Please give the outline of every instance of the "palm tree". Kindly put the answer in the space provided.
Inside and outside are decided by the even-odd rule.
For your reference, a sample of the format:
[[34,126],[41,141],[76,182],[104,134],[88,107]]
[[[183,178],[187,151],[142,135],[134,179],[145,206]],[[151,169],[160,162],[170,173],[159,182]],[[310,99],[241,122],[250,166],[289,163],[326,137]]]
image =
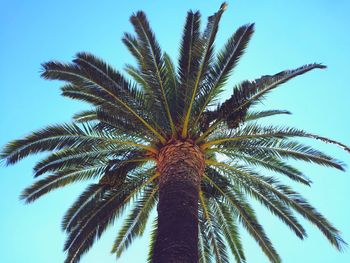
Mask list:
[[[271,262],[281,262],[280,258],[259,222],[248,200],[254,198],[285,223],[301,240],[306,236],[306,232],[295,216],[296,212],[317,226],[334,247],[341,250],[345,243],[341,238],[337,229],[299,194],[274,177],[261,174],[270,170],[302,184],[310,185],[311,181],[296,168],[286,163],[288,158],[314,163],[343,170],[342,163],[319,151],[298,142],[294,138],[298,137],[315,139],[334,144],[348,151],[347,147],[341,143],[294,128],[260,125],[257,121],[268,116],[290,113],[282,110],[252,111],[253,107],[261,101],[269,92],[292,78],[315,69],[324,69],[324,65],[316,63],[306,65],[293,70],[286,70],[273,75],[265,75],[253,81],[245,81],[234,87],[232,96],[220,105],[217,101],[231,72],[242,55],[254,31],[254,24],[248,24],[241,27],[230,37],[222,50],[214,55],[214,42],[221,17],[227,6],[224,2],[214,15],[209,17],[205,32],[200,32],[200,12],[188,12],[183,33],[178,64],[174,65],[168,54],[162,52],[143,11],[132,15],[130,20],[136,32],[136,36],[126,33],[122,40],[137,61],[137,66],[127,65],[125,69],[133,80],[128,80],[100,59],[88,53],[78,53],[71,63],[50,62],[43,64],[42,78],[67,82],[61,89],[63,96],[87,102],[93,105],[92,109],[75,115],[73,123],[50,126],[32,133],[24,138],[10,142],[3,149],[1,157],[9,166],[31,154],[47,151],[52,152],[34,166],[34,177],[46,176],[24,190],[22,197],[28,204],[53,190],[72,183],[91,179],[95,179],[70,207],[63,219],[62,228],[69,235],[64,247],[67,253],[66,262],[78,262],[110,225],[128,209],[129,213],[115,241],[112,251],[119,257],[137,236],[142,235],[152,210],[157,206],[157,218],[154,222],[148,262],[228,262],[228,249],[232,252],[237,262],[246,262],[238,231],[238,224],[242,225],[257,242]],[[265,168],[259,173],[255,167]]]

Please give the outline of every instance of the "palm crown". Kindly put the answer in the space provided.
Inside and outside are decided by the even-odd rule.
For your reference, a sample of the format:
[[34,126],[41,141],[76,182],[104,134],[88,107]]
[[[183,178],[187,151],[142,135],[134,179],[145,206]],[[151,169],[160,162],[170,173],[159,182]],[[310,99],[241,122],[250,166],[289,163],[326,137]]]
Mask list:
[[[1,157],[10,165],[29,155],[44,151],[53,152],[34,166],[34,177],[48,175],[23,191],[22,198],[29,203],[49,192],[72,183],[90,179],[96,179],[78,198],[64,216],[62,228],[69,234],[64,248],[67,252],[66,262],[77,262],[110,225],[131,205],[131,209],[115,241],[112,251],[119,257],[137,236],[142,235],[151,212],[158,200],[159,180],[159,152],[169,145],[176,143],[188,143],[199,148],[205,158],[205,167],[199,193],[199,240],[198,245],[200,262],[228,262],[228,249],[232,252],[237,262],[246,262],[239,235],[238,224],[242,225],[257,242],[271,262],[280,262],[280,258],[259,222],[247,198],[254,198],[279,218],[301,239],[306,236],[306,232],[293,213],[298,213],[318,227],[332,245],[341,250],[344,244],[337,229],[299,194],[273,177],[260,174],[270,170],[303,184],[310,185],[310,180],[297,169],[284,161],[288,158],[310,162],[343,170],[342,164],[334,158],[294,140],[295,137],[312,138],[335,144],[349,151],[344,144],[294,128],[259,125],[257,119],[290,112],[280,110],[252,111],[252,107],[260,102],[270,91],[289,80],[314,69],[324,69],[323,65],[316,63],[308,64],[293,70],[286,70],[273,75],[263,76],[253,81],[245,81],[235,86],[231,97],[220,105],[217,100],[230,74],[242,55],[254,31],[254,24],[248,24],[241,27],[230,37],[224,47],[215,56],[214,42],[222,14],[227,7],[224,3],[215,14],[209,17],[204,33],[200,31],[200,12],[188,12],[180,48],[180,57],[176,67],[168,55],[162,52],[143,11],[132,15],[130,20],[136,32],[136,36],[126,33],[123,38],[123,42],[135,58],[137,66],[126,65],[126,71],[131,77],[131,81],[100,59],[88,53],[78,53],[71,63],[50,62],[43,64],[42,76],[46,79],[61,80],[67,83],[61,88],[63,96],[90,103],[94,108],[74,115],[74,123],[50,126],[35,132],[22,139],[11,142],[4,148]],[[157,221],[155,219],[149,260],[152,260],[152,250],[157,234]],[[254,167],[264,167],[259,173]]]

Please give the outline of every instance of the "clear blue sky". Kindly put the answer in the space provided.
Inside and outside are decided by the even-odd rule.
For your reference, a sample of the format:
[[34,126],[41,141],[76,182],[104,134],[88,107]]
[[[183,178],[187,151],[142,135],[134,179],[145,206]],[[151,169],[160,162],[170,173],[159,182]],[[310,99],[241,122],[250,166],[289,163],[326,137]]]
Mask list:
[[[132,31],[128,20],[131,13],[141,9],[146,12],[161,45],[174,59],[178,55],[178,45],[187,9],[200,9],[205,18],[220,7],[221,1],[185,0],[167,1],[163,0],[105,1],[74,0],[48,1],[0,0],[0,77],[1,118],[0,133],[0,145],[49,124],[71,121],[72,114],[86,108],[86,105],[69,100],[59,96],[59,83],[42,80],[39,76],[40,63],[53,59],[68,61],[79,51],[89,51],[103,58],[120,70],[125,63],[134,62],[120,40],[124,31]],[[350,144],[349,131],[349,97],[350,43],[349,24],[350,2],[346,0],[304,0],[286,1],[232,0],[223,18],[217,43],[219,48],[239,25],[249,22],[256,22],[256,32],[245,55],[235,71],[224,95],[230,95],[233,82],[248,79],[313,62],[322,62],[330,67],[324,71],[316,71],[300,77],[279,88],[264,101],[265,109],[289,109],[294,115],[270,119],[275,123],[299,127]],[[0,263],[61,263],[65,257],[62,251],[65,236],[60,229],[60,222],[64,212],[82,189],[82,185],[75,185],[52,193],[29,206],[24,205],[18,197],[22,189],[33,182],[32,168],[38,156],[24,160],[14,167],[0,168]],[[350,230],[349,226],[350,212],[349,197],[350,171],[344,173],[325,168],[298,163],[303,171],[315,182],[311,188],[296,186],[305,196],[341,230],[346,241],[350,243]],[[334,262],[341,263],[350,262],[350,252],[338,253],[313,226],[304,221],[309,235],[305,241],[300,241],[277,219],[271,216],[262,209],[258,208],[258,216],[275,245],[285,263],[327,263]],[[118,221],[80,262],[86,263],[115,262],[114,256],[108,253],[120,222]],[[145,262],[147,252],[148,234],[137,240],[118,262],[124,263]],[[243,240],[249,263],[263,263],[268,262],[255,244],[243,230]],[[314,144],[350,165],[350,156],[335,147],[319,143]]]

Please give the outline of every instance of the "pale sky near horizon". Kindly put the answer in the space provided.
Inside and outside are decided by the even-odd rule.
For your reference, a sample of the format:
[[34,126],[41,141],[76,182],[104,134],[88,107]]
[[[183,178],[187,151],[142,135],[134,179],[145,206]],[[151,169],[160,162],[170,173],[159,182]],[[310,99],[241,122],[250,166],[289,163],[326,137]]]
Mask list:
[[[181,0],[173,1],[158,0],[112,1],[75,0],[49,1],[0,0],[0,107],[2,119],[0,127],[0,147],[10,140],[18,138],[47,125],[71,121],[71,115],[89,107],[84,104],[69,100],[60,96],[59,88],[62,83],[46,81],[40,78],[40,64],[49,60],[69,61],[78,51],[90,51],[121,70],[125,64],[134,62],[121,41],[122,33],[133,31],[128,18],[134,11],[145,10],[162,48],[176,61],[186,12],[190,9],[200,10],[205,23],[207,17],[218,9],[222,1]],[[250,22],[256,22],[256,32],[245,54],[234,72],[221,99],[231,95],[233,84],[245,79],[249,79],[314,62],[321,62],[328,66],[327,70],[311,72],[287,83],[271,94],[264,102],[263,109],[282,109],[292,111],[292,115],[271,118],[271,123],[296,127],[334,139],[350,145],[349,131],[350,93],[349,81],[350,59],[350,0],[303,0],[287,1],[231,0],[222,20],[216,44],[218,50],[238,26]],[[11,167],[0,166],[0,263],[62,263],[65,256],[62,250],[65,239],[60,227],[61,219],[67,209],[83,189],[82,185],[75,185],[51,193],[30,205],[25,205],[19,199],[20,191],[33,182],[32,169],[39,156],[33,156]],[[350,242],[350,206],[349,202],[350,170],[343,172],[298,162],[298,167],[314,181],[311,189],[286,181],[298,190],[340,230],[345,241]],[[350,263],[350,250],[340,253],[333,248],[316,228],[305,220],[301,220],[310,236],[302,242],[282,223],[259,206],[256,206],[258,217],[285,263]],[[145,262],[148,251],[149,230],[142,239],[137,239],[118,261],[109,253],[121,221],[117,221],[82,259],[81,263],[112,262],[129,263]],[[248,263],[268,263],[267,259],[249,236],[242,229],[242,237]],[[341,160],[350,168],[350,155],[334,146],[305,141],[319,149],[323,150]]]

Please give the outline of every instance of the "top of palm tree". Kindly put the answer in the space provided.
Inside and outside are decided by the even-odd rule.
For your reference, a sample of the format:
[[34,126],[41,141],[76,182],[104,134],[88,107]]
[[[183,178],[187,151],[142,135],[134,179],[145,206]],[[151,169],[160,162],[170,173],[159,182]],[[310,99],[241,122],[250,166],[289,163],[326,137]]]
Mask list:
[[[243,54],[254,32],[254,24],[243,25],[231,36],[220,51],[214,53],[214,43],[222,15],[227,7],[224,2],[217,12],[209,17],[204,32],[200,31],[200,12],[188,11],[180,46],[180,54],[177,64],[161,49],[144,13],[140,11],[132,15],[130,19],[136,34],[124,33],[123,42],[136,60],[136,66],[126,65],[125,70],[130,79],[90,53],[80,52],[71,63],[52,61],[43,64],[42,78],[66,82],[61,88],[63,96],[87,102],[92,105],[92,109],[75,114],[73,123],[50,126],[32,133],[24,138],[10,142],[2,150],[1,157],[9,166],[31,154],[47,151],[52,152],[34,167],[34,176],[42,178],[23,191],[22,198],[29,203],[53,190],[74,182],[90,179],[98,180],[86,189],[68,211],[64,218],[62,227],[69,235],[64,249],[68,252],[66,262],[77,262],[81,257],[124,210],[131,203],[133,207],[111,250],[119,256],[129,245],[135,237],[142,234],[149,215],[157,200],[157,164],[159,151],[168,145],[181,141],[196,145],[204,153],[206,166],[200,193],[200,262],[210,262],[214,257],[217,262],[228,262],[227,248],[231,250],[237,262],[246,261],[237,229],[238,222],[244,226],[272,262],[280,262],[280,258],[259,222],[247,198],[255,198],[286,224],[302,240],[307,234],[293,213],[297,212],[319,228],[333,246],[341,250],[345,243],[341,238],[337,229],[299,194],[272,176],[262,175],[269,170],[288,177],[292,180],[308,185],[312,182],[296,168],[286,163],[287,157],[343,170],[343,164],[330,156],[296,141],[298,137],[315,139],[337,145],[349,152],[349,148],[338,142],[295,128],[260,125],[258,119],[278,114],[290,114],[283,110],[253,111],[254,107],[271,91],[287,81],[312,70],[326,68],[322,64],[314,63],[237,84],[230,98],[220,104],[218,100],[232,71]],[[255,167],[265,168],[258,172]]]

